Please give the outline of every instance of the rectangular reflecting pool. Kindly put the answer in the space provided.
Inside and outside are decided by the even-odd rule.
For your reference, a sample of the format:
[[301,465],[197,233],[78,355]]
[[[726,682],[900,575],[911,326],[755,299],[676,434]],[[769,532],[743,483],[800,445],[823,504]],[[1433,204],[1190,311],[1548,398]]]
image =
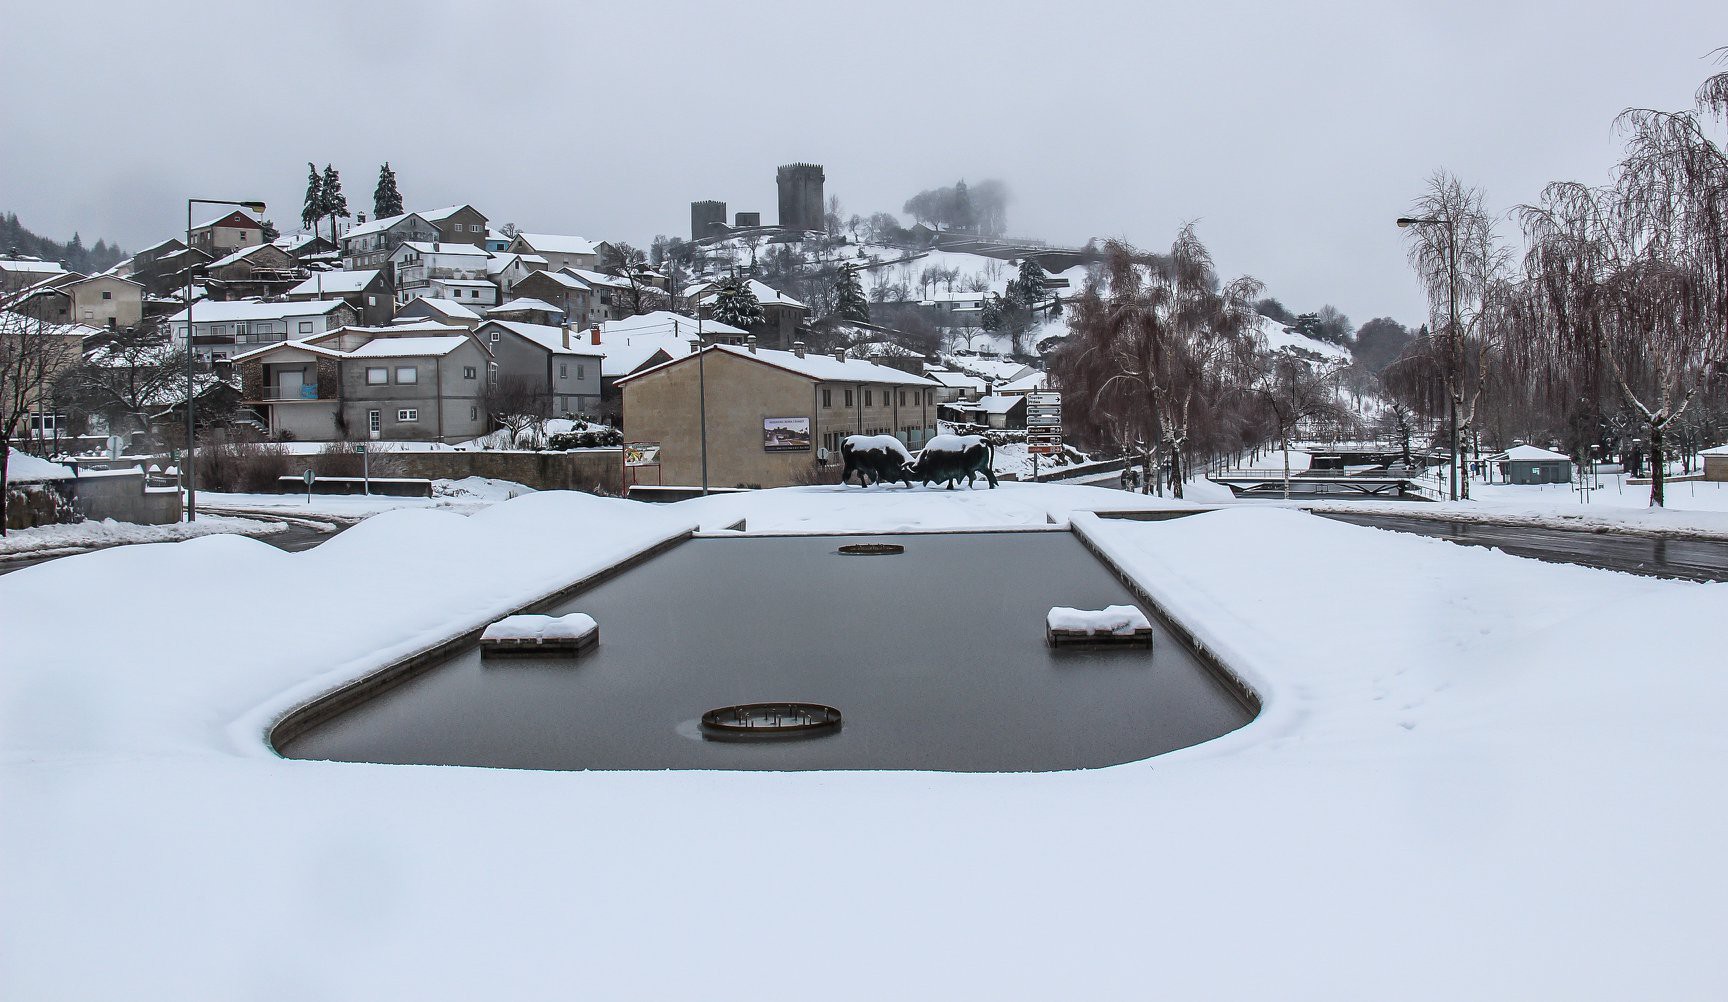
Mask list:
[[[1116,765],[1196,744],[1243,726],[1253,715],[1155,616],[1153,649],[1077,650],[1047,648],[1043,633],[1048,608],[1140,604],[1104,565],[1065,531],[827,537],[694,538],[547,611],[588,613],[600,623],[600,647],[578,659],[482,659],[476,646],[300,734],[278,749],[290,758],[561,770],[726,769],[759,770],[876,769],[959,771],[1048,771]],[[806,740],[718,741],[703,738],[697,723],[703,712],[728,705],[783,700],[829,704],[844,714],[839,732]],[[865,541],[902,544],[904,554],[841,556],[839,546]]]

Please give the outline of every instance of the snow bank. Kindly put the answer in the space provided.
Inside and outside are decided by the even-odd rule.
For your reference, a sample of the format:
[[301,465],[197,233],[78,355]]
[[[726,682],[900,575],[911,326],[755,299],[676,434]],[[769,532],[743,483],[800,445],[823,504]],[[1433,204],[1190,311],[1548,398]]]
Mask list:
[[1132,635],[1138,630],[1150,630],[1150,622],[1143,612],[1134,606],[1113,605],[1100,610],[1083,610],[1066,607],[1053,607],[1047,614],[1047,629],[1080,632],[1090,635],[1107,633],[1122,636]]
[[237,534],[256,537],[282,532],[289,527],[286,523],[206,514],[196,522],[159,525],[145,525],[118,522],[112,519],[63,525],[52,525],[10,531],[0,541],[0,556],[43,555],[51,552],[85,550],[128,544],[172,542],[215,534]]
[[72,478],[74,474],[73,470],[67,467],[9,447],[8,462],[6,477],[7,483],[37,481]]

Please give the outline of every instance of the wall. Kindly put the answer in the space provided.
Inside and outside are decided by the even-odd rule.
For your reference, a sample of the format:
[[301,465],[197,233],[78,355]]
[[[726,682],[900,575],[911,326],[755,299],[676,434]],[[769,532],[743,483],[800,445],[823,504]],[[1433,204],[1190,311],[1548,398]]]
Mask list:
[[620,493],[622,454],[618,448],[567,452],[519,452],[485,451],[419,453],[386,453],[394,475],[432,479],[458,479],[473,476],[512,481],[540,490],[571,490],[592,491],[598,487],[610,493]]
[[1728,482],[1728,455],[1707,455],[1702,457],[1703,461],[1703,478],[1708,481]]
[[[125,328],[138,324],[142,317],[142,287],[130,281],[109,276],[97,276],[72,286],[70,293],[74,320],[94,326]],[[109,299],[101,298],[104,291],[110,295]]]
[[117,521],[141,524],[171,524],[179,521],[184,497],[177,488],[145,490],[145,475],[141,472],[126,471],[100,474],[87,473],[69,482],[78,508],[87,519],[96,520],[111,518]]
[[[623,384],[626,440],[662,443],[660,482],[669,485],[689,485],[702,483],[700,383],[705,378],[706,395],[709,484],[723,486],[742,484],[786,486],[811,465],[815,451],[772,453],[763,450],[763,418],[815,416],[815,384],[800,376],[714,350],[705,354],[701,370],[695,361],[674,365]],[[644,472],[644,482],[654,483],[652,470]]]

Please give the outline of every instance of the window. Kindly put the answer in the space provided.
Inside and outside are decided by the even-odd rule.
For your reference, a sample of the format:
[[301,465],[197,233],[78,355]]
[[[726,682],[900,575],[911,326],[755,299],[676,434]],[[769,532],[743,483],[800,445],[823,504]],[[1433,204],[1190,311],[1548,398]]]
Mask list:
[[495,363],[488,363],[488,380],[490,385],[496,386],[498,383],[498,365]]
[[567,364],[561,363],[559,366],[559,372],[558,374],[560,379],[565,379],[568,375],[568,368]]
[[463,378],[469,380],[477,379],[477,368],[473,366],[465,366],[463,369]]
[[934,390],[925,390],[925,403],[928,404],[933,403]]
[[249,325],[245,323],[237,323],[234,327],[234,332],[237,337],[243,337],[249,333]]
[[417,366],[398,366],[395,371],[395,376],[397,384],[413,384],[417,383]]
[[226,325],[220,324],[214,324],[209,327],[209,332],[210,336],[225,336],[226,332]]
[[490,342],[496,343],[499,339],[499,331],[495,328],[490,331]]
[[397,420],[400,422],[416,422],[418,418],[418,414],[417,409],[408,408],[406,409],[399,409],[397,413]]
[[824,387],[821,392],[822,407],[829,408],[832,406],[832,396],[831,389]]
[[304,334],[313,332],[313,321],[298,321],[298,332]]
[[112,300],[112,291],[103,291],[100,297],[104,300]]
[[906,391],[900,390],[898,393],[898,404],[901,406],[905,406],[907,402],[906,397]]
[[844,391],[844,406],[849,407],[853,406],[853,391],[849,388]]
[[868,407],[873,406],[872,391],[867,388],[863,390],[863,406]]
[[585,377],[585,368],[583,364],[578,364],[576,378],[582,381]]
[[368,367],[366,370],[366,381],[368,385],[383,385],[388,383],[389,377],[389,371],[387,367]]
[[377,297],[374,295],[367,295],[367,304],[369,307],[377,305]]

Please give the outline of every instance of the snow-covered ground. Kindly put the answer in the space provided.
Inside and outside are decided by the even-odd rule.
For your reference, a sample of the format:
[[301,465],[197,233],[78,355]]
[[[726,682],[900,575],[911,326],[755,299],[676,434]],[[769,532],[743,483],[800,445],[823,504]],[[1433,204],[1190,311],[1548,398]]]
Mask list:
[[530,493],[535,490],[516,482],[479,477],[469,477],[456,480],[434,480],[432,497],[393,497],[378,495],[312,495],[310,503],[305,493],[267,494],[199,492],[200,505],[212,508],[237,511],[253,511],[295,515],[327,516],[350,520],[399,509],[443,509],[468,512]]
[[0,559],[24,556],[39,557],[126,544],[172,542],[215,534],[235,534],[249,536],[262,536],[284,531],[288,527],[285,523],[238,517],[207,515],[194,522],[160,525],[145,525],[118,522],[112,519],[11,530],[0,540]]
[[[1159,523],[1099,519],[1083,509],[1114,494],[1092,488],[1007,483],[999,491],[789,488],[656,506],[561,492],[534,493],[464,517],[441,511],[388,511],[303,554],[232,536],[99,551],[0,577],[0,966],[7,996],[21,999],[751,997],[789,969],[829,972],[824,997],[1530,999],[1712,998],[1728,983],[1728,954],[1720,949],[1728,806],[1715,792],[1728,739],[1718,720],[1728,689],[1712,627],[1728,614],[1728,590],[1544,563],[1250,505]],[[1261,693],[1265,710],[1248,727],[1195,748],[1116,768],[1054,774],[542,772],[281,761],[262,742],[269,721],[318,692],[503,614],[586,573],[699,526],[743,518],[754,528],[853,529],[1035,523],[1055,517],[1089,536]],[[787,623],[792,650],[820,650],[821,623]]]

